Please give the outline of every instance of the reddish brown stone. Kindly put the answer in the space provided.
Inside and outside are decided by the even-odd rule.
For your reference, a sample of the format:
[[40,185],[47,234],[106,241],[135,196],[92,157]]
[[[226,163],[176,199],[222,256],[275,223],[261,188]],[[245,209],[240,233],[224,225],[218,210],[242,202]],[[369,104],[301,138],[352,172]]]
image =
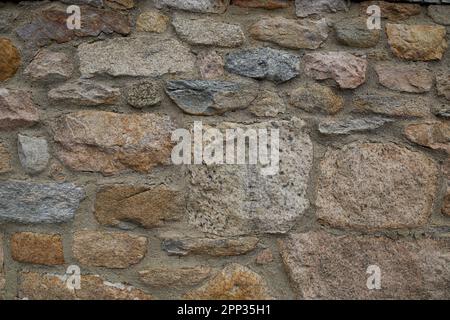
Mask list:
[[3,88],[0,88],[0,130],[11,130],[20,127],[32,126],[39,121],[39,113],[32,100],[30,93],[20,90],[11,90]]
[[11,254],[14,260],[21,262],[46,265],[59,265],[64,264],[63,246],[61,236],[56,234],[42,234],[30,232],[22,232],[13,234],[10,244],[11,246]]
[[432,87],[434,75],[430,70],[423,66],[415,65],[387,64],[388,63],[375,66],[375,69],[378,75],[380,84],[392,90],[413,93],[422,93],[430,91]]
[[6,80],[12,77],[17,71],[21,64],[21,59],[20,54],[18,50],[9,39],[5,38],[0,38],[0,81]]
[[405,129],[405,133],[407,138],[411,141],[418,144],[432,149],[445,151],[450,154],[450,122],[429,122],[427,123],[419,123],[408,125]]

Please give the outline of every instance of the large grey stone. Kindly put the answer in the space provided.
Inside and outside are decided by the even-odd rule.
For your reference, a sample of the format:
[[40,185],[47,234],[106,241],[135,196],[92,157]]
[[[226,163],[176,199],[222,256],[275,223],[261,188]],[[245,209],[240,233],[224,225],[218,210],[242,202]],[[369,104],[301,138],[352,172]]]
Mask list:
[[157,35],[147,35],[134,38],[119,38],[91,43],[83,43],[78,48],[78,53],[80,61],[80,72],[85,77],[90,77],[96,75],[127,76],[141,76],[154,77],[181,72],[189,72],[194,70],[195,62],[195,58],[188,48],[176,39],[165,38]]
[[43,171],[47,167],[50,156],[48,150],[48,145],[46,139],[43,138],[31,137],[19,134],[18,137],[18,152],[20,161],[22,166],[28,173],[33,174],[37,174]]
[[353,132],[371,130],[376,129],[393,120],[390,119],[375,116],[371,117],[365,117],[357,118],[353,117],[343,118],[333,118],[324,120],[319,123],[319,131],[323,134],[350,134]]
[[71,183],[65,183],[61,184],[55,183],[34,183],[22,181],[4,181],[0,183],[0,222],[27,223],[60,223],[72,219],[80,204],[80,201],[84,198],[85,194],[83,189]]
[[287,52],[274,49],[267,47],[262,48],[249,49],[233,52],[227,55],[226,60],[225,67],[227,71],[243,76],[259,79],[264,79],[276,82],[278,83],[287,81],[299,75],[299,65],[300,61],[298,56],[291,54]]
[[430,5],[428,8],[428,14],[433,20],[435,22],[442,25],[450,26],[450,8],[449,6],[437,5]]
[[347,0],[295,0],[296,15],[299,17],[306,17],[315,14],[329,13],[333,13],[339,11],[347,10]]
[[182,10],[201,13],[221,13],[225,12],[231,0],[155,0],[155,4],[157,8],[161,8],[165,7]]
[[103,0],[61,0],[62,3],[79,5],[80,4],[85,4],[100,8],[103,6]]
[[186,113],[196,115],[208,115],[221,114],[228,111],[246,108],[258,96],[257,87],[252,84],[223,81],[205,80],[178,80],[176,81],[168,81],[166,91],[170,98]]
[[361,48],[365,48],[374,47],[379,42],[380,34],[380,30],[376,29],[371,29],[373,30],[367,28],[367,18],[356,18],[350,19],[346,18],[334,24],[334,28],[336,33],[337,40],[341,43],[348,46]]

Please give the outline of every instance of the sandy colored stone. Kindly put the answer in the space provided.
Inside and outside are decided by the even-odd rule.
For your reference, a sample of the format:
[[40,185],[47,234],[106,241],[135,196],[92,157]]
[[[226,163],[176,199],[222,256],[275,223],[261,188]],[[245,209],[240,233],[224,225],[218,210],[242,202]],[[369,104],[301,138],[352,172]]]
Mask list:
[[39,112],[32,100],[31,94],[25,91],[0,88],[0,130],[12,130],[19,127],[28,127],[33,125],[39,121]]
[[105,4],[109,7],[113,9],[124,10],[126,10],[134,8],[135,4],[134,0],[105,0]]
[[232,5],[235,5],[240,7],[251,8],[261,8],[270,10],[277,9],[286,8],[290,6],[292,2],[291,0],[232,0]]
[[175,126],[169,117],[152,113],[138,114],[122,114],[98,111],[82,111],[61,116],[51,123],[54,136],[56,154],[63,163],[74,171],[100,172],[106,175],[115,174],[129,169],[141,172],[148,172],[157,165],[169,163],[173,144],[170,137]]
[[446,192],[445,195],[443,202],[443,205],[441,210],[442,214],[449,216],[450,216],[450,186],[447,186]]
[[26,263],[38,264],[51,266],[52,265],[61,265],[65,263],[63,249],[62,237],[58,234],[47,234],[28,232],[19,232],[13,234],[10,242],[12,258],[16,261]]
[[106,281],[97,275],[81,275],[81,289],[72,290],[67,287],[68,275],[45,274],[34,272],[21,272],[19,280],[18,295],[19,299],[42,300],[153,300],[152,296],[134,287],[121,283],[113,283]]
[[10,172],[11,170],[11,156],[7,148],[0,142],[0,174]]
[[437,73],[436,78],[436,83],[438,95],[444,97],[448,100],[450,100],[450,71],[448,70],[446,71],[441,71]]
[[249,108],[248,107],[249,112],[258,117],[274,117],[285,112],[286,110],[286,106],[283,100],[279,95],[279,94],[273,91],[266,90],[262,90],[255,100],[251,104]]
[[169,221],[178,220],[184,211],[184,197],[180,192],[163,186],[149,187],[125,185],[112,185],[102,187],[96,195],[95,210],[94,214],[98,222],[103,225],[114,226],[121,226],[122,221],[124,224],[133,223],[148,228],[159,226]]
[[450,154],[450,122],[446,121],[444,122],[438,122],[416,123],[406,126],[405,130],[405,134],[408,139],[413,142],[426,147],[437,150],[443,150]]
[[0,81],[6,80],[14,76],[21,64],[21,58],[20,54],[18,50],[11,41],[10,39],[0,37]]
[[363,230],[379,230],[421,227],[426,224],[431,214],[432,207],[437,195],[438,169],[435,162],[423,154],[393,143],[354,142],[339,149],[329,149],[324,156],[320,164],[320,173],[317,187],[316,214],[320,222],[339,228]]
[[283,47],[294,49],[315,49],[319,48],[321,44],[325,42],[328,37],[328,26],[326,20],[324,19],[318,21],[310,20],[305,20],[287,19],[283,17],[272,17],[270,18],[263,18],[252,25],[249,30],[250,35],[254,38],[258,40],[275,43]]
[[[356,236],[350,235],[336,236],[320,231],[301,234],[294,234],[280,242],[282,258],[294,287],[296,299],[350,299],[354,300],[363,299],[450,299],[450,244],[448,239],[437,240],[425,239],[391,239],[380,236]],[[379,266],[381,273],[381,290],[369,290],[367,286],[368,279],[371,274],[366,273],[369,266]]]
[[30,77],[34,81],[56,81],[65,80],[69,79],[72,75],[74,70],[74,66],[72,61],[70,57],[66,54],[62,52],[55,52],[45,49],[40,51],[39,51],[37,55],[33,58],[32,62],[28,65],[24,71],[24,74]]
[[91,266],[123,269],[140,262],[146,254],[148,241],[146,237],[119,232],[85,231],[78,231],[74,233],[72,252],[74,256],[82,265]]
[[137,31],[153,32],[160,33],[165,32],[168,26],[170,19],[169,17],[163,14],[156,10],[148,10],[140,14],[136,22],[136,27]]
[[375,66],[375,70],[377,73],[380,84],[392,90],[396,91],[414,93],[422,93],[430,91],[433,85],[434,77],[433,73],[429,69],[424,66],[418,65],[404,65],[396,63],[385,63],[383,64],[379,64]]
[[48,98],[53,102],[63,104],[67,104],[88,107],[86,106],[110,105],[119,102],[120,90],[115,88],[89,80],[83,80],[79,79],[79,80],[70,81],[63,84],[52,89],[48,92]]
[[366,1],[361,4],[361,12],[364,14],[371,15],[372,12],[367,13],[368,6],[375,5],[379,6],[381,10],[381,18],[386,19],[392,21],[400,21],[405,20],[413,16],[419,15],[421,12],[421,7],[419,4],[399,3],[395,3],[384,1]]
[[200,71],[201,77],[206,80],[217,79],[223,76],[224,72],[224,62],[222,56],[217,53],[217,52],[213,50],[211,51],[202,51],[197,55],[197,59],[196,63]]
[[274,258],[271,250],[269,249],[264,249],[257,255],[255,259],[255,263],[258,265],[265,265],[270,263],[273,262]]
[[19,134],[17,146],[19,159],[23,169],[30,174],[38,174],[45,170],[47,167],[50,157],[47,140],[45,138],[35,137],[31,137]]
[[212,271],[210,267],[201,266],[191,267],[177,267],[166,266],[162,267],[145,268],[145,270],[139,271],[139,276],[142,282],[151,287],[160,288],[172,287],[176,288],[192,286],[199,284],[209,277]]
[[442,58],[448,46],[446,38],[446,28],[442,26],[428,25],[418,25],[392,24],[388,23],[386,26],[386,30],[388,41],[392,51],[397,57],[409,60],[420,61],[439,60]]
[[330,88],[319,84],[314,83],[300,86],[297,87],[289,93],[289,103],[293,106],[304,110],[308,112],[315,113],[335,114],[343,109],[344,105],[344,99],[338,95]]
[[261,276],[244,266],[234,263],[226,267],[200,288],[196,289],[185,294],[184,299],[200,300],[267,300],[272,299],[265,281]]

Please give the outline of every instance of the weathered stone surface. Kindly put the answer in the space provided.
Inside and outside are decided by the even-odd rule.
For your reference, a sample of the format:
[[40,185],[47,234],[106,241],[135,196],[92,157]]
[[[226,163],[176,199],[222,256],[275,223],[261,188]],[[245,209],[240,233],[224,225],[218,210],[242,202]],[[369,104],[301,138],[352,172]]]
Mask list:
[[91,266],[123,269],[140,262],[146,254],[148,241],[146,237],[119,232],[85,231],[78,231],[74,233],[72,252],[74,256],[82,265]]
[[442,25],[450,26],[450,7],[441,5],[431,5],[429,6],[428,7],[428,14],[433,20],[435,22]]
[[273,298],[270,295],[269,290],[266,283],[262,277],[248,268],[234,263],[227,266],[210,280],[201,287],[187,293],[184,297],[186,299],[191,300],[268,300]]
[[413,16],[419,15],[421,12],[421,7],[419,4],[399,3],[393,3],[385,1],[367,1],[361,4],[361,11],[363,14],[372,15],[374,12],[367,12],[368,6],[377,5],[381,10],[381,18],[386,19],[392,21],[398,21],[405,20]]
[[153,32],[160,33],[165,32],[168,26],[170,19],[169,17],[163,14],[156,10],[148,10],[140,14],[136,22],[136,27],[137,31]]
[[0,88],[0,130],[11,130],[20,127],[27,127],[33,125],[39,121],[39,112],[32,100],[30,93],[22,90],[13,90],[4,88]]
[[14,76],[21,64],[21,57],[19,51],[9,39],[0,37],[0,52],[1,56],[0,61],[0,81],[6,80]]
[[188,237],[176,234],[168,233],[160,236],[163,240],[162,245],[162,249],[170,255],[186,256],[187,255],[207,255],[220,257],[221,256],[234,256],[243,255],[255,249],[260,239],[253,237],[223,238],[218,237],[208,238],[202,238]]
[[148,172],[154,167],[161,164],[168,164],[172,149],[171,134],[175,126],[168,116],[147,113],[143,114],[121,114],[109,112],[91,111],[82,111],[62,116],[53,121],[51,125],[56,145],[56,154],[62,162],[73,170],[78,171],[100,172],[106,175],[115,174],[130,169],[140,172]]
[[14,22],[17,18],[19,14],[17,13],[19,12],[12,12],[4,11],[4,9],[2,9],[2,11],[0,13],[0,33],[5,33],[9,32]]
[[59,223],[71,220],[79,206],[81,200],[84,199],[84,190],[71,183],[64,183],[60,184],[54,183],[38,183],[15,181],[4,181],[0,183],[0,222],[27,223]]
[[140,109],[146,107],[154,106],[160,103],[162,99],[162,90],[160,86],[157,82],[149,80],[144,80],[144,81],[131,85],[124,90],[124,95],[126,100],[128,104],[136,108]]
[[225,12],[231,0],[155,0],[155,5],[159,8],[167,7],[170,8],[189,11],[193,12],[204,13],[221,13]]
[[289,103],[293,106],[312,113],[320,112],[318,113],[334,114],[342,110],[344,106],[344,99],[333,92],[332,88],[313,83],[300,86],[289,92]]
[[320,165],[320,176],[317,188],[317,217],[320,221],[335,227],[365,230],[374,230],[408,228],[414,228],[424,225],[430,216],[433,202],[436,198],[438,170],[433,160],[422,154],[392,143],[381,143],[355,142],[336,150],[330,149],[325,155]]
[[255,259],[255,263],[258,265],[265,265],[270,263],[273,262],[274,258],[271,250],[269,249],[264,249],[259,253]]
[[59,234],[47,234],[28,232],[19,232],[13,234],[10,242],[12,258],[16,261],[26,263],[38,264],[51,266],[52,265],[60,265],[65,263],[64,256],[62,239]]
[[72,61],[68,55],[64,53],[60,52],[54,52],[44,49],[39,52],[34,58],[32,62],[28,65],[24,72],[24,74],[30,77],[34,81],[55,81],[66,80],[70,78],[73,74],[74,68]]
[[84,5],[84,4],[93,6],[99,8],[103,7],[103,0],[59,0],[63,3],[69,4]]
[[53,41],[60,43],[68,42],[78,37],[85,37],[89,36],[96,37],[103,33],[107,34],[116,33],[126,35],[130,33],[130,29],[128,17],[115,11],[98,9],[90,6],[80,6],[82,21],[82,28],[70,30],[67,26],[67,20],[68,16],[65,6],[54,6],[36,13],[31,23],[24,25],[16,30],[18,35],[27,45],[38,46],[45,46],[49,44]]
[[362,131],[373,130],[381,127],[387,123],[391,122],[392,120],[385,118],[374,116],[372,117],[362,117],[358,118],[354,117],[334,118],[327,119],[320,122],[318,128],[320,133],[325,134],[350,134],[356,132]]
[[307,0],[295,0],[295,4],[296,14],[299,17],[305,17],[316,14],[327,13],[347,10],[347,2],[344,0],[313,0],[315,1]]
[[383,115],[401,117],[405,116],[412,117],[425,117],[430,115],[430,106],[431,102],[427,99],[423,97],[414,97],[391,93],[388,93],[384,91],[373,91],[365,94],[358,94],[354,97],[352,105],[355,111],[366,113],[369,112]]
[[181,267],[177,268],[175,267],[165,266],[163,267],[158,267],[148,268],[139,272],[139,276],[142,282],[148,286],[158,288],[173,287],[177,288],[198,285],[210,276],[212,269],[209,267],[200,266],[192,267]]
[[[285,233],[294,225],[296,220],[303,215],[309,204],[306,193],[312,162],[313,147],[309,135],[304,132],[304,122],[294,117],[289,121],[269,121],[246,125],[225,122],[215,128],[221,130],[241,128],[244,132],[251,130],[266,129],[271,136],[274,129],[279,129],[279,146],[281,162],[278,166],[274,157],[270,166],[254,165],[250,164],[240,165],[214,165],[192,166],[190,170],[190,182],[188,198],[188,210],[189,222],[204,232],[224,236],[265,233]],[[273,146],[271,138],[268,143],[270,151]],[[226,139],[235,140],[235,136],[231,135]]]
[[235,5],[240,7],[253,8],[261,8],[270,10],[277,9],[286,8],[290,6],[291,0],[232,0],[232,5]]
[[224,62],[222,56],[217,53],[218,52],[214,51],[201,51],[197,56],[197,65],[200,71],[201,78],[207,80],[216,79],[222,77],[224,73]]
[[129,76],[157,77],[166,74],[173,74],[181,72],[189,72],[194,70],[195,59],[189,48],[185,46],[177,40],[168,38],[159,38],[156,36],[141,36],[134,38],[119,38],[91,43],[83,43],[78,48],[78,53],[80,60],[80,71],[84,77],[90,77],[96,75]]
[[448,118],[450,118],[450,103],[439,103],[432,106],[431,110],[433,114],[439,117]]
[[0,293],[1,293],[5,286],[6,280],[5,282],[4,267],[4,263],[3,244],[3,237],[1,233],[0,236]]
[[24,135],[18,134],[18,153],[21,164],[25,171],[31,174],[37,174],[45,170],[48,164],[50,156],[48,150],[48,145],[46,139],[42,138],[34,137],[29,137]]
[[11,170],[11,156],[7,148],[0,142],[0,174],[10,172]]
[[264,79],[279,83],[287,81],[299,75],[299,57],[284,51],[277,50],[267,47],[262,48],[249,49],[233,52],[227,55],[226,58],[225,67],[227,71],[243,76],[259,79]]
[[306,54],[303,59],[304,68],[306,73],[317,80],[334,79],[342,89],[353,89],[358,87],[364,83],[366,79],[366,74],[368,63],[365,58],[361,58],[346,52],[315,52]]
[[444,97],[448,100],[450,100],[450,71],[442,71],[437,73],[436,78],[436,83],[438,94],[439,96],[443,96]]
[[367,19],[361,18],[354,18],[350,19],[346,19],[342,20],[334,24],[334,28],[336,35],[338,41],[343,44],[352,47],[364,48],[368,48],[376,46],[379,41],[380,37],[380,30],[375,29],[371,30],[367,28]]
[[81,106],[95,106],[105,104],[113,104],[117,102],[120,95],[120,90],[115,88],[114,88],[88,80],[74,80],[66,83],[49,91],[48,94],[49,99],[58,103],[66,103]]
[[443,200],[443,205],[441,210],[442,214],[449,216],[450,216],[450,186],[447,186],[447,188],[445,196]]
[[249,31],[252,37],[258,40],[270,42],[277,44],[281,46],[293,49],[315,49],[319,48],[321,44],[325,42],[328,36],[328,26],[326,20],[324,19],[316,21],[312,20],[307,20],[301,21],[293,19],[287,19],[283,17],[273,17],[261,19],[250,27]]
[[170,98],[186,113],[196,115],[210,115],[222,114],[229,111],[247,108],[252,101],[257,97],[257,87],[251,83],[222,81],[214,80],[176,80],[167,82],[166,91]]
[[185,204],[183,195],[178,191],[163,186],[153,187],[118,185],[103,186],[96,195],[95,210],[95,215],[100,224],[111,226],[121,226],[121,224],[135,223],[146,228],[151,228],[161,225],[166,221],[176,220],[182,215]]
[[[281,242],[282,257],[290,277],[294,283],[296,297],[300,299],[449,299],[450,295],[448,288],[450,284],[450,260],[449,256],[450,244],[446,239],[438,241],[429,239],[413,240],[393,240],[385,237],[363,236],[335,236],[322,232],[310,232],[308,233],[291,235],[288,239]],[[367,283],[369,275],[366,271],[370,265],[377,265],[381,270],[381,290],[368,290]]]
[[105,4],[109,7],[113,9],[124,10],[132,9],[134,6],[135,5],[134,0],[105,0]]
[[66,282],[70,280],[68,275],[42,274],[34,272],[22,272],[20,275],[18,294],[19,299],[44,300],[152,300],[153,297],[138,289],[121,283],[113,283],[103,280],[99,275],[81,275],[81,289],[70,290]]
[[212,19],[196,19],[184,17],[185,16],[176,15],[172,22],[172,23],[178,36],[183,40],[194,45],[207,45],[225,47],[237,47],[243,44],[245,37],[243,31],[239,25],[217,22]]
[[392,51],[398,57],[409,60],[419,61],[440,60],[442,57],[448,46],[446,39],[446,28],[442,26],[426,25],[416,25],[394,24],[387,23],[386,28],[386,32],[388,37],[388,41]]
[[274,117],[285,112],[286,106],[282,98],[275,92],[266,90],[262,90],[258,96],[251,104],[249,108],[249,112],[258,117]]
[[408,139],[413,142],[426,147],[437,150],[442,150],[450,153],[450,122],[429,122],[427,123],[417,123],[406,126],[405,130],[405,134]]
[[432,72],[424,66],[416,65],[405,65],[389,63],[384,63],[375,66],[375,70],[377,73],[380,84],[392,90],[397,91],[413,93],[422,93],[432,90],[434,76]]

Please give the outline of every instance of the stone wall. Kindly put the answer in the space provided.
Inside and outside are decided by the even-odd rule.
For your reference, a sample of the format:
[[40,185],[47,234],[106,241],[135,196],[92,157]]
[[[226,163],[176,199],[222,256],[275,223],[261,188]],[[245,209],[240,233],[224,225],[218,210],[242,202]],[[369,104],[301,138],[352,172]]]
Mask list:
[[[448,49],[450,6],[425,6],[378,1],[347,4],[341,0],[120,0],[58,0],[0,4],[0,295],[7,299],[225,299],[418,298],[429,299],[450,298],[450,194],[448,189],[450,140],[450,54]],[[265,177],[252,165],[173,165],[171,133],[178,128],[191,129],[195,120],[214,128],[280,128],[280,173]],[[69,4],[81,5],[81,29],[70,30],[66,24]],[[382,12],[381,29],[367,29],[367,6],[377,4]],[[381,272],[381,289],[367,288],[371,265]],[[78,266],[81,271],[81,288],[71,288],[69,266]]]

